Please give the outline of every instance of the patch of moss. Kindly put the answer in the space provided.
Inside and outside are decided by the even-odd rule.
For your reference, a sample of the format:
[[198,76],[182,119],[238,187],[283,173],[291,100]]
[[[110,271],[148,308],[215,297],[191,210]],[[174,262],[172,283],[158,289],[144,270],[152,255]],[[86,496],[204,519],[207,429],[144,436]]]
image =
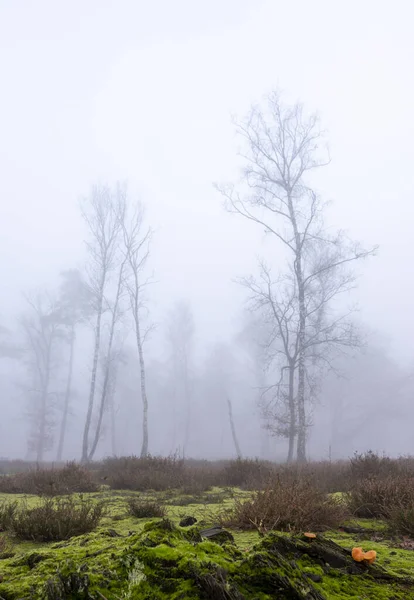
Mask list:
[[[0,561],[0,596],[6,600],[116,600],[120,598],[132,600],[194,600],[202,598],[234,600],[269,600],[273,597],[294,599],[331,600],[349,599],[408,600],[414,597],[414,587],[401,581],[377,581],[367,573],[354,576],[338,568],[327,568],[308,556],[299,556],[289,552],[275,553],[268,544],[271,537],[259,538],[257,531],[239,532],[232,531],[236,543],[220,545],[211,540],[203,540],[199,531],[215,523],[218,512],[224,508],[222,504],[186,506],[185,512],[199,519],[195,526],[183,529],[177,526],[182,514],[182,506],[167,505],[168,519],[160,520],[137,519],[128,515],[126,499],[131,495],[104,490],[87,496],[97,502],[104,500],[107,507],[106,514],[96,531],[59,543],[38,544],[16,541],[14,557]],[[378,565],[386,568],[390,575],[408,577],[414,572],[414,552],[392,548],[389,541],[370,541],[370,529],[380,530],[372,521],[367,523],[367,541],[361,544],[359,537],[341,532],[331,532],[328,537],[341,547],[349,549],[358,544],[378,552]],[[139,494],[139,498],[153,499],[161,496],[152,493]],[[272,534],[281,539],[290,539],[289,534]],[[25,500],[34,506],[39,500],[34,497]],[[230,506],[230,496],[223,501]]]
[[298,557],[288,551],[283,554],[273,548],[274,541],[288,536],[273,535],[263,539],[247,552],[231,544],[221,546],[212,541],[202,540],[198,528],[180,529],[168,520],[146,523],[139,533],[126,537],[111,537],[106,530],[72,539],[67,543],[50,545],[41,552],[34,552],[2,561],[1,569],[0,596],[6,600],[58,600],[81,599],[89,600],[125,598],[131,599],[176,600],[208,598],[226,598],[230,600],[254,599],[263,600],[274,598],[276,590],[280,599],[308,598],[318,600],[347,598],[362,599],[369,598],[406,600],[414,590],[405,588],[403,584],[378,582],[367,573],[360,576],[350,575],[337,569],[326,569],[308,556]]

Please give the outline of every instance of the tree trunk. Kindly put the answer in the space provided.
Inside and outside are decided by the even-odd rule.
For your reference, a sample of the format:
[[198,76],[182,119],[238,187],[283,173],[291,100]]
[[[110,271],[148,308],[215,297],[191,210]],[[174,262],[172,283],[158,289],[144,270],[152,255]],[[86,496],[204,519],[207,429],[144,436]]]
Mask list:
[[112,401],[110,406],[111,408],[111,442],[112,456],[116,457],[117,456],[116,435],[116,429],[115,408],[115,399],[113,396]]
[[289,213],[295,241],[295,253],[294,268],[298,289],[299,320],[298,343],[298,380],[297,399],[298,421],[297,460],[300,464],[306,462],[306,424],[305,401],[305,354],[306,332],[306,315],[305,286],[303,274],[302,259],[302,240],[298,228],[292,196],[288,191],[288,199]]
[[238,460],[242,458],[242,455],[240,447],[237,436],[233,417],[232,408],[232,404],[230,398],[227,396],[228,413],[229,417],[230,424],[232,436],[236,451],[237,456]]
[[288,452],[287,463],[292,463],[294,456],[294,450],[296,435],[296,411],[294,389],[294,384],[295,366],[292,360],[289,365],[289,386],[288,393],[289,415],[289,445]]
[[38,435],[36,455],[36,459],[37,463],[42,463],[43,461],[44,448],[46,428],[46,413],[47,395],[47,391],[43,388],[41,397],[40,418],[40,422]]
[[117,292],[113,309],[109,339],[108,344],[107,357],[105,363],[105,373],[101,397],[101,401],[99,409],[98,422],[96,428],[92,446],[89,452],[88,460],[91,461],[96,451],[100,436],[104,412],[105,410],[108,391],[110,372],[112,348],[117,318],[118,306],[122,288],[123,276],[125,261],[121,264],[120,268],[117,286]]
[[61,462],[62,458],[63,449],[66,430],[67,424],[67,419],[68,415],[72,384],[73,370],[74,353],[75,341],[75,327],[76,326],[72,325],[70,333],[70,338],[69,361],[67,382],[65,396],[62,419],[61,424],[59,440],[57,454],[57,462]]
[[187,357],[185,354],[184,363],[184,392],[186,407],[185,431],[184,435],[183,452],[183,457],[185,457],[190,435],[191,415],[191,401],[189,388],[188,373]]
[[87,414],[84,429],[82,451],[82,462],[88,462],[89,434],[91,424],[96,385],[98,364],[101,338],[101,323],[103,311],[103,296],[105,281],[105,274],[102,278],[99,292],[98,307],[95,329],[95,339],[92,370],[89,397]]
[[131,294],[131,303],[133,311],[133,315],[135,326],[137,348],[139,357],[140,373],[140,381],[142,405],[143,410],[142,431],[142,440],[141,453],[140,455],[142,458],[148,455],[148,448],[149,444],[148,439],[148,401],[146,389],[146,381],[145,364],[143,348],[143,342],[141,334],[139,311],[140,306],[139,299],[139,294],[140,288],[138,276],[137,266],[133,264],[130,256],[130,262],[133,273],[135,287]]
[[136,337],[139,356],[141,385],[141,393],[143,409],[142,436],[141,458],[142,458],[148,455],[148,402],[146,390],[146,380],[145,365],[143,349],[138,315],[137,313],[136,324]]
[[305,404],[305,333],[306,319],[306,308],[302,277],[300,268],[300,276],[301,284],[299,290],[299,308],[300,314],[299,318],[300,322],[299,327],[299,344],[298,367],[298,391],[297,396],[298,418],[298,432],[297,455],[297,459],[300,464],[306,462],[306,438],[307,434]]
[[47,406],[47,402],[49,390],[50,374],[51,345],[50,341],[47,346],[45,368],[45,373],[42,384],[40,415],[40,423],[37,444],[36,459],[38,463],[43,463],[45,441],[46,437],[46,426]]

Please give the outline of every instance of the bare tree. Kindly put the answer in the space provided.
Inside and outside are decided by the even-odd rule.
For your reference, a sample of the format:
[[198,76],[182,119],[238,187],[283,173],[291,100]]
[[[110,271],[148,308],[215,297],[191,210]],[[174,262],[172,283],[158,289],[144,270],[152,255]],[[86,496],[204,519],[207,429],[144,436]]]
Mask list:
[[140,383],[143,414],[142,423],[142,436],[141,457],[147,456],[149,445],[148,422],[148,404],[145,363],[144,346],[146,338],[152,327],[143,330],[143,314],[146,309],[144,294],[145,289],[149,283],[149,279],[143,279],[143,274],[150,252],[150,242],[153,231],[149,228],[144,228],[144,214],[143,207],[138,203],[131,215],[125,214],[123,221],[124,248],[128,266],[128,272],[126,282],[126,287],[129,295],[130,305],[134,325],[140,371]]
[[242,458],[242,455],[234,421],[232,407],[232,403],[229,396],[226,397],[227,402],[229,419],[230,426],[233,440],[235,447],[237,458],[240,459]]
[[171,352],[170,360],[172,364],[173,370],[174,402],[177,396],[183,398],[185,407],[183,445],[183,455],[185,455],[189,441],[191,422],[191,407],[192,403],[191,396],[191,356],[194,337],[194,320],[191,308],[189,304],[183,301],[178,301],[169,313],[168,322],[167,340],[169,344]]
[[126,190],[117,184],[115,190],[111,190],[108,186],[94,186],[88,200],[83,203],[82,214],[88,228],[89,238],[87,245],[89,256],[89,262],[87,268],[88,282],[93,298],[93,304],[96,317],[94,329],[94,344],[88,405],[84,429],[82,449],[82,461],[87,462],[89,453],[89,435],[93,412],[97,379],[98,365],[101,347],[102,323],[103,314],[109,307],[105,296],[112,273],[117,265],[120,236],[125,205]]
[[[270,437],[275,434],[273,426],[275,419],[269,417],[267,407],[264,402],[265,395],[268,388],[269,372],[269,353],[268,349],[269,327],[260,311],[253,311],[252,306],[248,306],[243,316],[243,323],[242,327],[236,336],[235,341],[240,348],[240,344],[244,347],[247,353],[248,362],[246,363],[252,376],[252,388],[258,405],[261,410],[261,454],[262,458],[269,458],[270,454]],[[273,320],[270,326],[273,327]]]
[[64,336],[60,322],[56,317],[56,303],[48,293],[40,293],[30,296],[25,296],[29,310],[20,320],[24,335],[23,358],[30,374],[30,384],[28,390],[32,400],[29,413],[32,423],[31,439],[29,441],[29,449],[35,452],[36,460],[42,463],[44,456],[44,452],[52,447],[53,439],[52,433],[54,422],[53,414],[56,401],[57,390],[51,389],[55,373],[58,365],[57,352],[58,343]]
[[[272,281],[271,273],[268,267],[262,262],[260,266],[259,278],[251,277],[242,279],[241,283],[250,291],[250,310],[258,311],[266,332],[262,340],[266,368],[276,364],[278,371],[276,382],[262,389],[261,400],[261,405],[269,430],[275,435],[288,438],[289,442],[287,461],[293,462],[297,429],[296,386],[296,372],[298,365],[298,336],[299,322],[297,314],[296,291],[295,279],[287,276],[279,276],[276,282]],[[267,401],[270,395],[271,401]]]
[[[366,250],[348,241],[342,231],[332,236],[324,224],[325,205],[309,184],[309,173],[329,163],[322,153],[324,138],[316,115],[306,116],[301,105],[297,104],[291,107],[283,105],[277,92],[269,95],[266,108],[253,107],[247,119],[238,123],[237,127],[246,144],[244,179],[245,188],[239,193],[232,185],[219,188],[225,197],[228,210],[244,217],[262,228],[282,249],[286,267],[279,272],[285,285],[287,281],[289,290],[282,304],[282,315],[285,306],[291,306],[297,320],[295,368],[297,372],[297,385],[295,401],[298,425],[297,430],[297,459],[301,462],[306,460],[307,415],[305,406],[307,361],[310,348],[325,348],[336,343],[333,329],[339,321],[332,320],[327,310],[339,292],[326,294],[319,307],[310,308],[315,296],[315,289],[326,276],[335,278],[344,266],[354,261],[365,258],[373,253],[374,249]],[[311,316],[317,314],[319,309],[327,322],[313,339],[308,333]],[[338,286],[340,290],[347,288],[345,283]],[[280,250],[277,263],[281,263]],[[324,354],[319,351],[319,361]]]
[[212,410],[215,403],[218,410],[219,419],[224,422],[226,408],[229,421],[232,440],[238,457],[242,456],[240,445],[233,413],[233,405],[230,394],[233,389],[233,397],[238,396],[240,388],[237,388],[237,383],[240,383],[240,369],[241,367],[232,347],[229,343],[219,342],[213,346],[209,355],[205,363],[205,381],[203,387],[210,399],[210,405]]
[[58,462],[62,460],[63,451],[72,392],[73,369],[77,328],[89,317],[92,309],[91,304],[92,297],[89,289],[85,282],[81,273],[76,269],[71,269],[61,273],[62,278],[62,282],[60,287],[59,296],[56,307],[55,318],[67,331],[67,342],[69,346],[68,368],[59,438],[56,458]]
[[115,384],[114,371],[114,365],[118,357],[118,353],[114,348],[114,343],[116,331],[116,326],[119,321],[122,312],[121,303],[125,280],[125,269],[128,257],[124,256],[120,262],[114,303],[110,308],[111,316],[107,347],[103,365],[104,377],[101,392],[101,397],[99,407],[98,417],[92,444],[88,456],[88,461],[92,460],[97,448],[101,433],[101,430],[104,414],[108,404],[111,389]]
[[18,359],[21,355],[22,350],[11,339],[12,335],[10,330],[4,326],[0,324],[0,359]]
[[113,456],[117,456],[117,421],[116,417],[119,411],[119,406],[116,402],[116,395],[118,375],[119,366],[120,364],[125,365],[127,364],[125,353],[123,349],[123,344],[118,343],[116,348],[113,353],[113,357],[109,366],[109,378],[107,395],[110,414],[111,451]]

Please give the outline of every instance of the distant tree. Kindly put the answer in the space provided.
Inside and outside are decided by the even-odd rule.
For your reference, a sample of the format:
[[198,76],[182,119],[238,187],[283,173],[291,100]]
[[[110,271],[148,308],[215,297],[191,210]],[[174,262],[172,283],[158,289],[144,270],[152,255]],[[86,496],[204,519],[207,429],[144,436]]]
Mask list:
[[183,455],[185,455],[188,447],[191,423],[191,365],[194,341],[194,320],[191,308],[189,304],[183,301],[178,301],[169,312],[167,324],[167,340],[170,350],[170,356],[169,360],[172,366],[173,373],[174,399],[175,403],[177,400],[177,395],[180,402],[184,401],[185,411],[183,445]]
[[116,329],[123,312],[121,302],[125,286],[125,275],[127,260],[126,254],[119,260],[118,273],[114,302],[109,308],[110,314],[109,333],[107,346],[102,365],[103,375],[103,380],[97,421],[92,444],[88,456],[88,460],[92,460],[97,448],[100,437],[104,414],[108,406],[110,395],[115,393],[114,389],[116,378],[116,365],[119,355],[119,350],[115,347]]
[[[348,333],[352,334],[346,315],[338,314],[334,302],[338,295],[351,288],[354,278],[348,267],[350,263],[365,258],[373,253],[375,249],[367,250],[348,240],[343,232],[331,233],[324,223],[325,205],[309,185],[309,174],[329,162],[322,155],[324,136],[316,116],[306,116],[301,105],[285,106],[276,92],[268,96],[266,108],[253,107],[246,119],[238,123],[237,127],[246,144],[244,178],[244,188],[239,192],[232,185],[219,188],[226,200],[227,210],[242,216],[262,228],[278,244],[278,274],[275,279],[271,274],[271,269],[262,265],[260,280],[244,281],[261,304],[265,299],[266,310],[273,314],[275,332],[285,357],[281,372],[289,371],[288,405],[292,406],[292,394],[297,422],[297,461],[306,461],[306,443],[308,424],[306,408],[308,361],[321,363],[329,359],[329,352],[335,347],[349,344]],[[293,428],[293,411],[288,426]]]
[[92,295],[93,301],[92,305],[96,316],[94,330],[94,344],[88,404],[83,436],[82,451],[82,461],[87,463],[90,451],[89,444],[89,436],[93,414],[98,371],[98,366],[101,349],[102,325],[103,316],[108,307],[106,295],[113,272],[119,265],[119,252],[120,234],[122,230],[122,220],[125,209],[126,190],[118,184],[113,191],[109,186],[94,186],[89,198],[82,203],[82,214],[88,229],[89,238],[87,244],[89,259],[87,266],[87,283]]
[[207,393],[215,397],[217,403],[221,408],[220,412],[224,415],[226,411],[229,421],[229,430],[235,449],[237,457],[241,457],[242,454],[237,433],[237,429],[233,413],[233,405],[231,399],[231,393],[234,389],[234,380],[239,369],[238,365],[231,347],[228,343],[221,342],[215,344],[206,362],[206,381],[208,382]]
[[56,460],[60,462],[62,458],[72,391],[73,369],[77,328],[91,316],[92,310],[92,294],[83,277],[82,273],[76,269],[62,271],[61,275],[62,281],[59,290],[59,294],[56,306],[55,319],[66,329],[67,335],[67,341],[69,348],[68,367],[66,384],[57,453]]
[[22,350],[16,343],[12,341],[12,334],[9,329],[2,325],[0,325],[0,359],[18,359],[21,355]]
[[149,311],[145,301],[145,290],[150,282],[150,279],[144,277],[145,268],[150,254],[150,243],[152,235],[152,230],[144,226],[144,209],[140,203],[124,213],[123,222],[123,249],[127,262],[126,288],[129,296],[130,308],[134,325],[139,364],[142,407],[143,416],[142,421],[142,436],[141,457],[148,456],[149,446],[148,421],[148,403],[146,375],[144,345],[152,326],[143,328],[144,315]]
[[261,451],[263,457],[270,457],[269,440],[270,436],[274,434],[274,419],[267,416],[267,407],[266,394],[268,390],[268,380],[271,375],[270,370],[271,362],[268,349],[269,337],[269,328],[261,314],[250,310],[245,310],[242,316],[243,318],[241,328],[236,336],[235,341],[240,348],[245,350],[248,368],[252,376],[252,391],[256,399],[256,403],[261,410],[262,446]]
[[117,389],[118,375],[120,366],[127,364],[127,357],[122,343],[116,342],[114,346],[111,359],[109,363],[109,373],[107,391],[107,401],[110,414],[110,427],[111,449],[112,456],[117,456],[117,416],[120,407],[117,403]]
[[228,413],[231,432],[233,441],[238,459],[242,459],[242,455],[234,421],[233,414],[232,404],[231,400],[229,396],[226,397],[226,398],[228,409]]
[[34,451],[37,462],[43,462],[44,453],[51,448],[53,443],[54,409],[56,402],[57,390],[51,388],[59,365],[58,348],[65,336],[60,320],[56,318],[57,302],[47,293],[39,293],[25,296],[28,308],[20,321],[23,332],[23,359],[28,371],[30,379],[28,390],[31,400],[29,414],[32,425],[31,436],[29,440],[29,450]]

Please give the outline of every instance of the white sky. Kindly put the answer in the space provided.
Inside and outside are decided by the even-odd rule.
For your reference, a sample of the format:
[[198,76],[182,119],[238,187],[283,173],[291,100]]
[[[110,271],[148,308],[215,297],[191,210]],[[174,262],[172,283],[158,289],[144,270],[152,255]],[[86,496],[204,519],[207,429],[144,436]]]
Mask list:
[[209,341],[232,332],[242,305],[243,293],[232,282],[233,277],[250,273],[262,249],[260,233],[225,212],[211,182],[236,178],[236,146],[230,114],[245,114],[251,103],[279,85],[286,93],[287,101],[301,99],[310,110],[318,110],[329,135],[332,164],[321,173],[319,186],[334,203],[330,216],[333,225],[345,228],[367,246],[379,243],[380,255],[364,267],[357,296],[362,308],[361,318],[389,336],[395,354],[404,361],[413,358],[414,321],[411,316],[414,303],[413,267],[414,182],[412,142],[414,134],[414,39],[412,35],[414,8],[410,1],[248,0],[156,0],[148,3],[141,0],[0,0],[0,279],[2,283],[0,314],[13,315],[21,308],[21,291],[39,284],[54,285],[61,269],[83,264],[82,225],[78,209],[79,196],[87,194],[92,182],[128,179],[131,191],[148,204],[148,217],[156,231],[152,263],[159,284],[154,290],[154,316],[159,319],[176,298],[188,297],[195,310],[201,336]]

